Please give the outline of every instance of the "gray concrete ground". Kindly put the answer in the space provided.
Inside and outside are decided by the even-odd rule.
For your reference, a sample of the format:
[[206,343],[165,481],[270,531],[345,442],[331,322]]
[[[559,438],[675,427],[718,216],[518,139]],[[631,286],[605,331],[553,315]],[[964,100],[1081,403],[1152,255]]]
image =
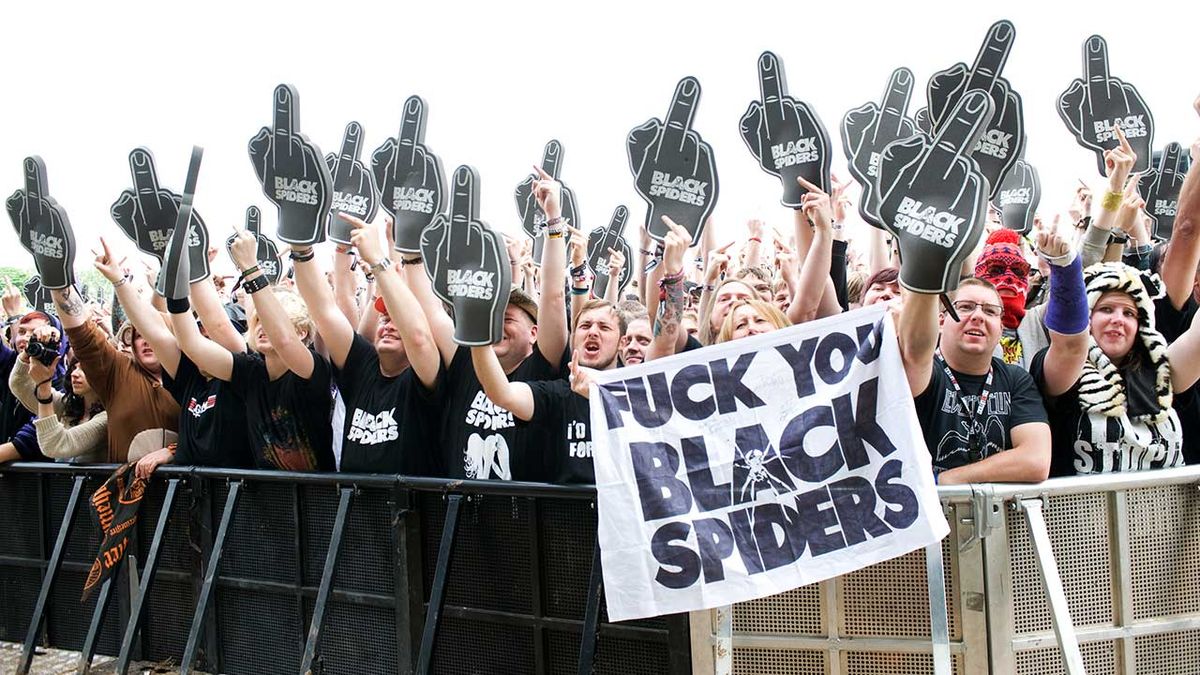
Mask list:
[[[76,673],[79,653],[64,650],[39,648],[36,652],[30,672],[34,675],[64,675]],[[8,642],[0,642],[0,674],[6,675],[15,672],[20,659],[22,645]],[[138,675],[155,674],[165,675],[178,672],[172,663],[155,664],[138,663],[132,665],[129,671]],[[116,658],[98,655],[93,658],[91,673],[102,675],[114,673]]]

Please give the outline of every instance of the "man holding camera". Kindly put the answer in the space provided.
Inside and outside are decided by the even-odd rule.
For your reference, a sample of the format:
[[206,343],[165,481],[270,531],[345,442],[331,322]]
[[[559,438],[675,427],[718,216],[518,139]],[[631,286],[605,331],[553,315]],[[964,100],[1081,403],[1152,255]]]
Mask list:
[[[9,327],[11,345],[0,343],[0,376],[5,384],[0,390],[0,437],[4,442],[0,444],[0,463],[20,459],[28,461],[43,461],[47,459],[40,451],[32,421],[33,413],[22,405],[6,384],[13,368],[18,358],[39,358],[48,365],[66,351],[66,342],[61,339],[61,327],[56,319],[50,315],[39,311],[34,311],[23,315]],[[42,342],[31,342],[31,336],[41,327],[51,327],[58,331],[59,339],[55,341]],[[59,387],[62,371],[60,367],[54,374],[52,386]],[[29,356],[21,357],[22,352],[27,352]]]

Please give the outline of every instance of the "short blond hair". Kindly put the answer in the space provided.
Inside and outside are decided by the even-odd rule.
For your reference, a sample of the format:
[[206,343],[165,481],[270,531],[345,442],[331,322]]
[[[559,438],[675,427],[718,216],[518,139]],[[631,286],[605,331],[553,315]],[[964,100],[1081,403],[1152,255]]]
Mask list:
[[[276,297],[292,325],[298,335],[304,335],[304,343],[311,346],[314,336],[314,328],[308,308],[304,301],[298,293],[290,289],[276,286],[270,289]],[[257,331],[259,323],[257,310],[254,306],[252,311],[248,312],[247,321],[248,335],[254,335]],[[254,340],[248,340],[248,343],[253,344]]]
[[736,301],[730,306],[716,339],[715,345],[731,340],[734,329],[734,317],[738,309],[748,306],[774,326],[776,330],[792,325],[785,315],[773,304],[756,299],[743,299]]

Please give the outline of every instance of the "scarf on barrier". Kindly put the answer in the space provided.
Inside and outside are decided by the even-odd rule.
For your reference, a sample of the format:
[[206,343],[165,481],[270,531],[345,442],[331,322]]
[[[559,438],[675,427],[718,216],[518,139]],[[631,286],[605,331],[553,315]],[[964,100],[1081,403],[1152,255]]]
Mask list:
[[135,464],[131,462],[118,468],[93,494],[89,502],[90,512],[102,535],[99,550],[86,578],[81,602],[86,602],[91,593],[117,570],[128,546],[130,532],[137,524],[139,507],[147,484],[145,479],[134,477],[133,468]]

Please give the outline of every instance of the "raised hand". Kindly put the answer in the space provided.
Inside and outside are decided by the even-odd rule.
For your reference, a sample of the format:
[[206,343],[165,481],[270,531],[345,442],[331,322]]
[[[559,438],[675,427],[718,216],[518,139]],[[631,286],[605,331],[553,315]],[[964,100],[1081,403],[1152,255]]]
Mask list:
[[[614,211],[607,226],[593,229],[589,234],[587,244],[587,255],[588,265],[595,275],[592,287],[594,296],[603,297],[611,271],[611,264],[614,250],[624,257],[625,262],[632,260],[632,250],[623,233],[628,216],[628,209],[623,205],[619,205]],[[631,278],[631,265],[626,264],[621,269],[619,279],[619,289],[624,290]]]
[[[551,181],[557,183],[551,208],[559,211],[551,217],[561,216],[575,226],[580,227],[577,217],[577,207],[574,193],[559,180],[563,158],[563,149],[560,141],[552,139],[545,146],[541,165],[519,183],[514,192],[518,214],[525,232],[533,241],[533,259],[536,265],[540,266],[545,238],[543,232],[547,218],[547,213],[534,189],[535,184],[540,181]],[[551,195],[542,191],[543,200]]]
[[347,221],[338,216],[344,213],[369,222],[374,218],[379,202],[379,194],[373,174],[367,170],[360,158],[361,143],[364,133],[361,124],[352,120],[346,126],[340,153],[327,155],[325,160],[331,174],[333,191],[333,202],[329,213],[327,230],[329,238],[340,244],[349,244],[352,231]]
[[1135,87],[1110,75],[1106,40],[1098,35],[1087,38],[1083,48],[1084,77],[1075,79],[1058,99],[1058,113],[1080,145],[1095,152],[1100,173],[1105,176],[1104,152],[1120,145],[1115,129],[1122,129],[1139,159],[1133,170],[1143,171],[1149,168],[1153,138],[1154,122],[1150,110]]
[[1157,239],[1165,241],[1170,240],[1178,207],[1179,196],[1187,172],[1184,166],[1186,162],[1181,144],[1173,142],[1168,144],[1162,153],[1157,168],[1148,170],[1139,181],[1139,189],[1145,200],[1145,210],[1154,225],[1152,234]]
[[846,113],[841,126],[843,148],[849,160],[849,170],[863,190],[859,202],[859,213],[865,221],[879,228],[884,228],[879,212],[879,195],[877,187],[878,164],[884,148],[892,142],[914,136],[918,133],[916,123],[906,116],[914,79],[911,71],[906,68],[898,68],[892,73],[880,103],[869,102]]
[[923,135],[894,142],[885,149],[879,168],[880,212],[884,223],[897,239],[901,260],[900,283],[910,290],[922,293],[942,293],[956,288],[962,262],[971,253],[984,229],[988,186],[970,152],[986,128],[993,109],[991,98],[982,91],[974,90],[963,95],[932,141]]
[[303,246],[324,241],[326,218],[333,199],[332,178],[319,148],[299,132],[298,95],[293,87],[281,84],[274,89],[274,119],[272,127],[263,127],[249,143],[249,155],[266,198],[276,205],[279,213],[277,235],[286,243]]
[[93,250],[92,252],[96,255],[93,265],[110,283],[117,283],[126,273],[125,264],[127,257],[117,261],[105,239],[101,236],[100,241],[100,251]]
[[[270,284],[274,285],[278,282],[281,275],[280,253],[274,241],[261,233],[261,212],[257,206],[249,206],[246,213],[245,230],[255,237],[257,242],[256,257],[258,266]],[[230,255],[233,259],[232,244],[238,235],[237,231],[226,240],[226,248]]]
[[[194,146],[192,151],[183,194],[178,210],[177,219],[165,252],[156,285],[157,292],[169,300],[187,300],[190,289],[192,249],[189,245],[190,233],[188,223],[192,221],[193,201],[203,154],[202,148]],[[207,231],[203,237],[204,263],[207,267]],[[201,230],[205,227],[199,223],[192,223],[191,230]]]
[[[160,262],[164,259],[166,248],[178,219],[182,195],[164,187],[158,181],[154,157],[148,149],[139,147],[130,152],[128,159],[134,188],[123,190],[110,209],[110,214],[118,226],[138,249],[152,256]],[[192,283],[209,277],[208,244],[208,232],[199,214],[193,209],[190,217],[187,243]]]
[[372,154],[372,171],[380,192],[383,207],[393,218],[393,236],[396,250],[409,253],[419,253],[422,232],[443,209],[444,175],[440,159],[425,146],[426,104],[422,98],[414,95],[409,97],[405,103],[401,127],[397,138],[389,138]]
[[1033,226],[1036,211],[1040,202],[1041,192],[1040,180],[1036,168],[1023,160],[1018,160],[1013,169],[1005,178],[993,196],[992,203],[1000,212],[1002,225],[1021,234],[1027,234]]
[[1001,74],[1015,39],[1015,28],[1011,22],[1003,20],[992,24],[971,68],[962,62],[937,73],[930,80],[928,86],[929,113],[934,131],[938,131],[947,120],[947,116],[964,94],[973,90],[981,90],[991,97],[995,109],[990,123],[971,151],[989,185],[993,197],[1003,180],[1022,154],[1025,142],[1021,97]]
[[378,227],[348,214],[343,214],[339,216],[349,225],[352,232],[352,243],[356,248],[363,261],[370,265],[377,264],[388,255],[383,246]]
[[511,270],[503,239],[485,223],[479,220],[479,179],[474,167],[459,166],[452,179],[452,198],[449,218],[440,214],[422,234],[421,249],[425,268],[435,295],[454,308],[455,342],[465,346],[483,346],[499,342],[503,336],[503,322],[511,285]]
[[653,238],[662,241],[669,232],[662,219],[665,215],[691,233],[693,245],[698,243],[705,225],[715,205],[718,193],[718,181],[712,149],[691,127],[701,92],[700,83],[693,77],[686,77],[678,83],[665,122],[654,117],[629,133],[626,145],[630,166],[635,178],[635,188],[649,206],[646,221],[646,229]]
[[39,156],[29,156],[23,162],[25,185],[10,196],[6,204],[9,216],[22,246],[33,256],[35,264],[46,288],[55,289],[66,288],[74,283],[74,266],[75,245],[73,233],[66,213],[48,193],[48,184],[45,164]]
[[764,171],[781,179],[783,186],[782,204],[797,209],[804,192],[796,179],[802,177],[824,190],[829,190],[831,157],[828,133],[808,104],[788,96],[783,64],[773,52],[762,52],[758,60],[758,69],[761,101],[753,101],[741,118],[740,129],[743,140]]

